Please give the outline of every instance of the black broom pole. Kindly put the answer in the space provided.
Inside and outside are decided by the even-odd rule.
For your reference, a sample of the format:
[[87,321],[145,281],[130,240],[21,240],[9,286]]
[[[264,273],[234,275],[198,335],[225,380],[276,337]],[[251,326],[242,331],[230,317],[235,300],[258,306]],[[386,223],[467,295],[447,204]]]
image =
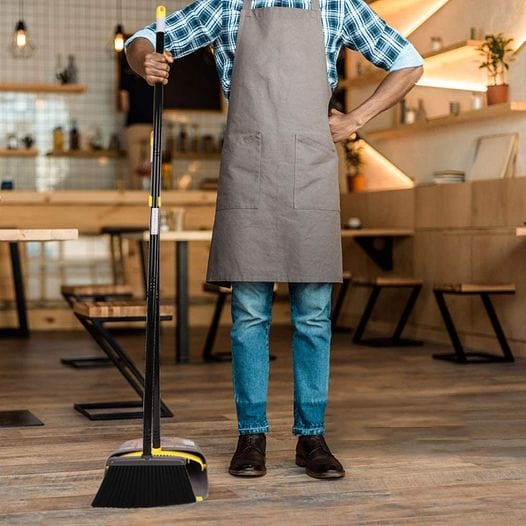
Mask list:
[[[160,384],[159,380],[160,314],[159,306],[160,302],[159,280],[160,270],[160,261],[159,216],[161,204],[161,171],[163,88],[162,82],[154,85],[153,120],[153,135],[152,139],[150,195],[149,201],[150,207],[148,276],[145,364],[145,380],[143,406],[143,456],[151,456],[152,448],[156,449],[160,448]],[[156,13],[156,53],[164,53],[164,35],[166,11],[165,6],[158,6]]]

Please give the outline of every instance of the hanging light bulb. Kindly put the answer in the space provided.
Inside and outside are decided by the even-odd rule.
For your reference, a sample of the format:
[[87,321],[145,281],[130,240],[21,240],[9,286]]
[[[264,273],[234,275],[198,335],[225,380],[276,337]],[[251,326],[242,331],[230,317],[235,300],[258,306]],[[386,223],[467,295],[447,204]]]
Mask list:
[[27,44],[27,37],[25,24],[21,19],[17,24],[15,29],[15,33],[16,45],[19,48],[24,48]]
[[27,58],[33,54],[34,48],[29,38],[26,25],[23,19],[23,0],[19,0],[19,19],[16,25],[12,40],[11,49],[12,53],[15,58]]
[[122,25],[118,24],[116,27],[115,31],[114,42],[114,48],[116,52],[122,52],[124,48],[124,30]]
[[122,23],[120,22],[122,19],[121,0],[117,0],[117,18],[118,22],[115,29],[114,38],[114,50],[117,52],[122,52],[124,49],[124,29]]

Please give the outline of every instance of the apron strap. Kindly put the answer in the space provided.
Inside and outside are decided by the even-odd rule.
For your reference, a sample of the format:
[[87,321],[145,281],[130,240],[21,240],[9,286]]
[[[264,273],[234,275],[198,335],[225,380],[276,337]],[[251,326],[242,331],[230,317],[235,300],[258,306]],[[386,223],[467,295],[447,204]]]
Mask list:
[[[311,0],[311,10],[315,10],[319,11],[320,9],[320,5],[319,0]],[[243,0],[243,9],[248,10],[252,9],[252,0]]]

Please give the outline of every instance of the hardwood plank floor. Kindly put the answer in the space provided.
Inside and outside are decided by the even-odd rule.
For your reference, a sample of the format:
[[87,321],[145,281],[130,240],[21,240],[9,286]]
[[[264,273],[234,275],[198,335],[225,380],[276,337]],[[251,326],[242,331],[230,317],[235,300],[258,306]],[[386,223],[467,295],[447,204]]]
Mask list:
[[[92,509],[89,505],[102,480],[105,459],[122,441],[140,436],[140,421],[91,422],[73,410],[73,402],[133,399],[133,393],[114,369],[74,370],[60,365],[59,357],[94,354],[96,348],[85,333],[37,333],[27,340],[0,340],[0,410],[28,408],[46,424],[42,427],[0,429],[0,524],[84,525],[195,524],[337,525],[372,524],[517,525],[526,523],[526,363],[459,366],[430,359],[431,353],[441,349],[436,345],[404,349],[375,349],[351,346],[349,334],[333,335],[331,394],[327,415],[328,443],[347,469],[347,477],[337,481],[315,481],[294,465],[294,439],[290,433],[292,401],[290,330],[288,326],[274,326],[271,331],[271,351],[279,357],[271,366],[269,413],[272,430],[268,437],[268,475],[255,481],[231,477],[226,471],[237,437],[229,364],[203,364],[198,361],[205,331],[196,328],[191,333],[192,364],[174,366],[172,330],[163,332],[163,397],[176,416],[163,421],[163,435],[188,437],[196,440],[208,456],[210,496],[206,502],[187,506],[141,510]],[[143,342],[141,334],[117,337],[142,367]],[[221,328],[216,350],[228,350],[228,328]]]

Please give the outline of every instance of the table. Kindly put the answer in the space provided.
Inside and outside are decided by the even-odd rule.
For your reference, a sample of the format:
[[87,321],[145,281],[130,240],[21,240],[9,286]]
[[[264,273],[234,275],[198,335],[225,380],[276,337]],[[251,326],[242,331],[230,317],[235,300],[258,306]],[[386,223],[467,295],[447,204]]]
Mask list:
[[69,240],[78,238],[78,230],[74,229],[0,229],[0,242],[5,242],[9,243],[9,247],[14,289],[18,323],[18,328],[4,328],[0,329],[0,336],[15,337],[25,337],[29,336],[29,326],[27,316],[27,310],[25,292],[19,246],[19,242],[33,242]]
[[[175,337],[176,341],[175,358],[176,363],[185,363],[189,362],[188,330],[189,330],[188,317],[189,308],[188,285],[188,241],[211,241],[212,237],[212,230],[183,230],[179,231],[169,231],[160,233],[160,242],[174,242],[176,251],[175,262],[176,286],[176,318]],[[143,242],[149,240],[149,232],[144,232],[142,238]]]
[[[0,329],[0,334],[4,336],[20,336],[25,337],[29,336],[29,329],[21,263],[18,243],[27,242],[60,241],[78,239],[78,229],[0,229],[0,242],[9,242],[14,287],[18,318],[18,329]],[[28,410],[12,410],[10,411],[0,411],[0,427],[15,427],[44,425],[41,421]]]
[[348,238],[354,238],[371,259],[384,271],[389,271],[393,270],[393,241],[395,238],[412,237],[415,233],[414,229],[404,228],[360,228],[358,229],[344,228],[341,233],[343,239]]

